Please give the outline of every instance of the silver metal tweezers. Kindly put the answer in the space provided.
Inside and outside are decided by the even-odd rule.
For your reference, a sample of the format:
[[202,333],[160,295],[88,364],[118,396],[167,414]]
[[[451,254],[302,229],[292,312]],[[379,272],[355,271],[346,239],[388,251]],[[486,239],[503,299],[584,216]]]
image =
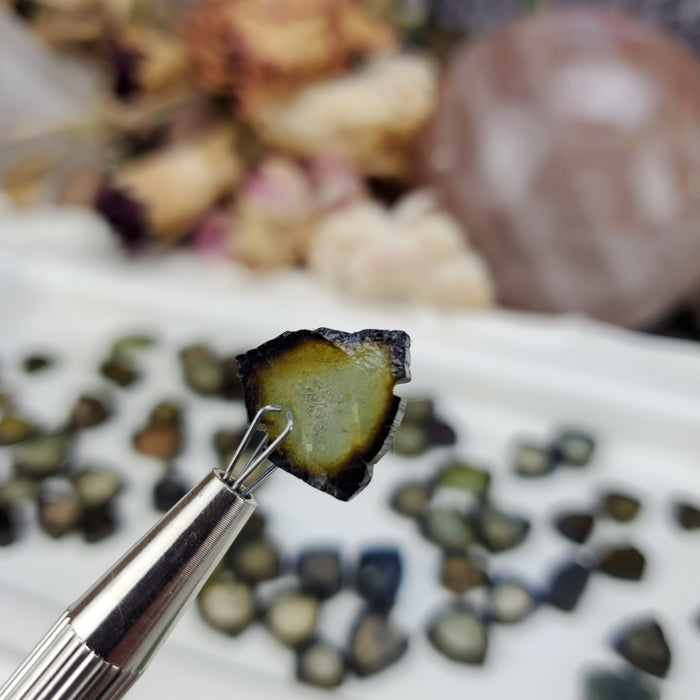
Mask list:
[[282,410],[280,406],[265,406],[253,419],[226,470],[215,469],[187,494],[137,543],[78,600],[70,606],[0,690],[0,700],[109,700],[122,697],[144,670],[147,664],[235,539],[258,505],[251,493],[274,468],[270,464],[249,485],[245,485],[293,428],[291,413],[286,412],[287,426],[272,443],[262,439],[236,477],[233,471],[258,432],[258,425],[266,412]]

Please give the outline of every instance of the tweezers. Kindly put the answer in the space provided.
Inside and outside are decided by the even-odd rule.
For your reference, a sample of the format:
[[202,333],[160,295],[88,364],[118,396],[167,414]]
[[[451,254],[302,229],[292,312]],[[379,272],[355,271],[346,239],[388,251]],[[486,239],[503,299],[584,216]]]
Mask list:
[[261,438],[239,471],[235,471],[246,452],[261,434],[260,421],[267,412],[282,410],[280,406],[264,406],[252,419],[226,470],[214,469],[190,491],[106,573],[67,609],[0,690],[0,700],[109,700],[122,697],[138,678],[185,610],[193,600],[257,507],[252,493],[275,467],[265,462],[293,428],[292,413],[286,412],[286,428],[271,442]]

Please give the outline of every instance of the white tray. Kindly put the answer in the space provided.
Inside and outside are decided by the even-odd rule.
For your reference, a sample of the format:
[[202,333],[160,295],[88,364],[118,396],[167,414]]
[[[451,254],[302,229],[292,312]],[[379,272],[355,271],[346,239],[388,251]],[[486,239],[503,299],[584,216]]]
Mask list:
[[[131,488],[119,499],[124,525],[116,535],[93,548],[72,537],[53,542],[31,526],[20,543],[0,550],[0,669],[8,672],[55,618],[157,518],[148,501],[159,466],[130,449],[129,438],[156,401],[169,396],[187,404],[188,447],[176,463],[194,482],[214,463],[209,438],[216,427],[243,423],[243,407],[195,397],[181,383],[175,357],[180,346],[200,339],[228,351],[245,350],[288,329],[327,326],[351,330],[368,327],[403,328],[412,336],[412,382],[399,388],[404,395],[430,394],[461,436],[457,445],[409,461],[390,454],[377,465],[372,483],[358,498],[344,505],[284,474],[276,474],[259,496],[272,536],[290,553],[311,542],[337,542],[350,558],[368,544],[392,543],[401,547],[406,573],[393,619],[410,634],[410,649],[400,663],[364,681],[350,677],[334,695],[347,698],[419,698],[470,693],[479,698],[539,697],[563,699],[581,697],[582,671],[592,666],[618,668],[623,664],[608,644],[612,630],[635,617],[653,611],[666,631],[674,657],[668,678],[660,683],[664,698],[692,698],[700,679],[695,660],[700,650],[700,630],[695,625],[700,536],[681,532],[670,518],[671,499],[680,494],[700,501],[700,350],[690,344],[645,337],[576,318],[551,319],[504,313],[467,314],[350,303],[292,272],[259,279],[246,271],[176,253],[158,259],[132,262],[119,259],[99,223],[85,212],[48,210],[30,215],[0,214],[0,376],[9,389],[17,387],[24,408],[49,425],[61,420],[74,397],[104,385],[94,369],[114,338],[125,332],[156,330],[159,345],[141,354],[146,381],[120,393],[117,418],[84,434],[78,445],[79,460],[101,459],[126,473]],[[439,552],[420,538],[412,524],[387,510],[388,493],[401,481],[426,476],[449,456],[463,456],[491,467],[495,502],[531,518],[533,528],[524,546],[491,558],[492,570],[542,585],[546,572],[575,550],[551,528],[551,515],[562,507],[588,507],[602,487],[619,486],[640,496],[644,505],[638,521],[624,526],[598,522],[592,543],[634,542],[649,560],[643,581],[634,585],[594,575],[577,611],[569,615],[544,606],[518,626],[492,628],[487,664],[481,669],[461,666],[441,658],[425,639],[424,628],[432,613],[451,597],[437,583]],[[231,640],[207,628],[192,609],[129,696],[187,698],[221,691],[247,697],[307,697],[315,691],[293,681],[293,656],[258,626]],[[600,437],[599,454],[589,471],[563,470],[541,481],[530,482],[511,476],[508,447],[516,436],[544,437],[563,423],[586,426]],[[348,592],[325,606],[320,628],[332,639],[341,643],[360,602]],[[46,346],[63,358],[56,370],[27,378],[16,366],[23,353]]]

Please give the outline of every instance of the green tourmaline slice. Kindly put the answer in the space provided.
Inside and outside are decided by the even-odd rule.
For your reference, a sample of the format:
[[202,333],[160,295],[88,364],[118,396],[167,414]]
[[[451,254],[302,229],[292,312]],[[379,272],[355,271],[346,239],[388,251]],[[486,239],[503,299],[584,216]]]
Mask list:
[[266,414],[263,421],[271,440],[284,429],[286,411],[291,411],[295,428],[270,458],[279,467],[341,500],[348,500],[366,486],[372,476],[372,466],[388,449],[401,417],[403,403],[393,392],[395,384],[409,380],[409,337],[402,331],[368,330],[350,333],[322,328],[285,333],[237,358],[249,419],[253,418],[259,409],[267,405],[280,405],[285,412]]

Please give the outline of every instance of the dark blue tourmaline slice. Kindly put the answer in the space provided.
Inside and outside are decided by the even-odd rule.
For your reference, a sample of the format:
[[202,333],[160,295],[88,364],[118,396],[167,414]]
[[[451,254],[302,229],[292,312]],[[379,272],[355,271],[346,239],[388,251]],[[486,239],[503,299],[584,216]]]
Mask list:
[[356,587],[358,592],[367,602],[371,610],[382,612],[387,612],[393,607],[401,581],[402,573],[402,561],[399,551],[395,548],[377,548],[364,551],[360,558],[356,574]]
[[589,568],[577,562],[569,562],[555,570],[551,577],[546,594],[546,601],[555,607],[563,611],[569,612],[575,609],[587,585],[590,574]]

